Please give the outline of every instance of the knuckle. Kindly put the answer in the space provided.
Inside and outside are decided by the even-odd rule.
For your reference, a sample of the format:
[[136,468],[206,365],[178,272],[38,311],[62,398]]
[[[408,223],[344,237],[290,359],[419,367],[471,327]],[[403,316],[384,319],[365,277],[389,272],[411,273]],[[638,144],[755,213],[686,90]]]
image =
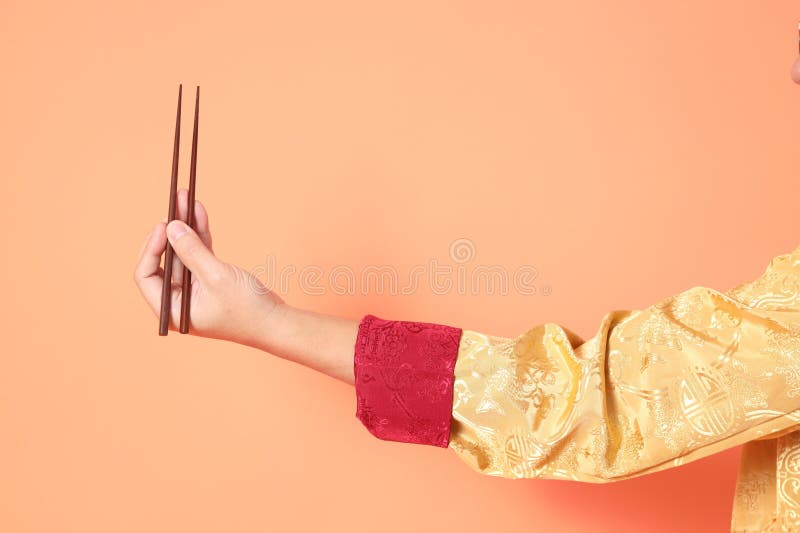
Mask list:
[[208,271],[206,278],[209,284],[213,286],[218,286],[222,285],[225,281],[227,276],[223,268],[213,268]]
[[199,257],[202,251],[202,247],[196,242],[191,242],[186,245],[185,250],[185,255],[193,257]]

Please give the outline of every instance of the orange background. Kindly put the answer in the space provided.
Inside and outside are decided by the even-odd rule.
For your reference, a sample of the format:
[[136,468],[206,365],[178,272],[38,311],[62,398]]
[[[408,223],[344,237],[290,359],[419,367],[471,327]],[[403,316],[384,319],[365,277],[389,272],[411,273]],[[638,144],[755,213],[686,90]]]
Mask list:
[[286,293],[291,304],[357,318],[367,312],[390,318],[436,321],[510,337],[544,321],[558,322],[588,338],[609,309],[641,308],[696,284],[723,290],[760,275],[771,258],[800,244],[797,155],[800,90],[787,76],[797,48],[795,2],[638,2],[318,2],[128,2],[4,2],[0,7],[0,173],[3,185],[3,344],[0,361],[0,532],[487,531],[631,532],[728,531],[739,448],[665,472],[604,486],[549,480],[514,481],[475,474],[448,450],[377,440],[356,420],[353,388],[291,362],[243,346],[173,334],[157,337],[157,322],[131,280],[141,240],[166,211],[177,84],[185,84],[181,184],[187,181],[194,84],[202,87],[197,194],[210,211],[216,251],[223,259],[252,269],[272,253],[281,265],[395,265],[402,268],[447,256],[452,240],[470,238],[482,264],[534,265],[553,294],[435,294],[425,287],[408,296]]

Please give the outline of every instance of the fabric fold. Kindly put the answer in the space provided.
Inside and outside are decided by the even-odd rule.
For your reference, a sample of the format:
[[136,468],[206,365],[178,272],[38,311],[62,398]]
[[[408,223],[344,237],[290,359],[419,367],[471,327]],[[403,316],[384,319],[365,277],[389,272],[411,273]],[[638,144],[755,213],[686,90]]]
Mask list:
[[601,483],[622,480],[678,466],[744,443],[731,526],[731,532],[797,531],[800,488],[800,342],[800,246],[791,253],[775,256],[760,277],[723,293],[706,287],[693,287],[638,311],[618,310],[605,314],[594,337],[577,345],[571,343],[564,328],[554,323],[543,323],[514,338],[495,337],[464,329],[454,372],[453,415],[449,447],[474,470],[483,474],[512,478],[549,478]]
[[754,440],[743,445],[735,493],[731,528],[732,533],[763,533],[800,531],[800,431],[793,431],[777,438],[766,440]]

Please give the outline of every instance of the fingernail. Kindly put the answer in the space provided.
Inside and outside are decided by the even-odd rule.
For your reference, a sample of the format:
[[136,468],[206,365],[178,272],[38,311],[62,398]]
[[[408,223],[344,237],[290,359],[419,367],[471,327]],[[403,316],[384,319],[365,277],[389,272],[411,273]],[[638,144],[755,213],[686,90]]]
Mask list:
[[168,224],[167,228],[167,232],[168,236],[171,241],[175,241],[187,232],[187,226],[182,221],[178,220],[174,220]]

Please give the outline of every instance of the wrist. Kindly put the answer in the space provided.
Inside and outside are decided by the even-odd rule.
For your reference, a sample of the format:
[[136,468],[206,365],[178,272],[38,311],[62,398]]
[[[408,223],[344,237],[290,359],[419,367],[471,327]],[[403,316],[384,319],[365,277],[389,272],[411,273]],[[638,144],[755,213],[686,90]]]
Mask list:
[[265,301],[255,309],[252,319],[248,320],[245,334],[240,343],[266,352],[275,353],[276,346],[280,344],[281,332],[287,321],[285,316],[289,310],[290,306],[282,301]]
[[359,322],[351,319],[314,312],[282,303],[268,314],[257,328],[256,339],[252,345],[271,354],[303,365],[352,385],[354,381],[354,350]]

